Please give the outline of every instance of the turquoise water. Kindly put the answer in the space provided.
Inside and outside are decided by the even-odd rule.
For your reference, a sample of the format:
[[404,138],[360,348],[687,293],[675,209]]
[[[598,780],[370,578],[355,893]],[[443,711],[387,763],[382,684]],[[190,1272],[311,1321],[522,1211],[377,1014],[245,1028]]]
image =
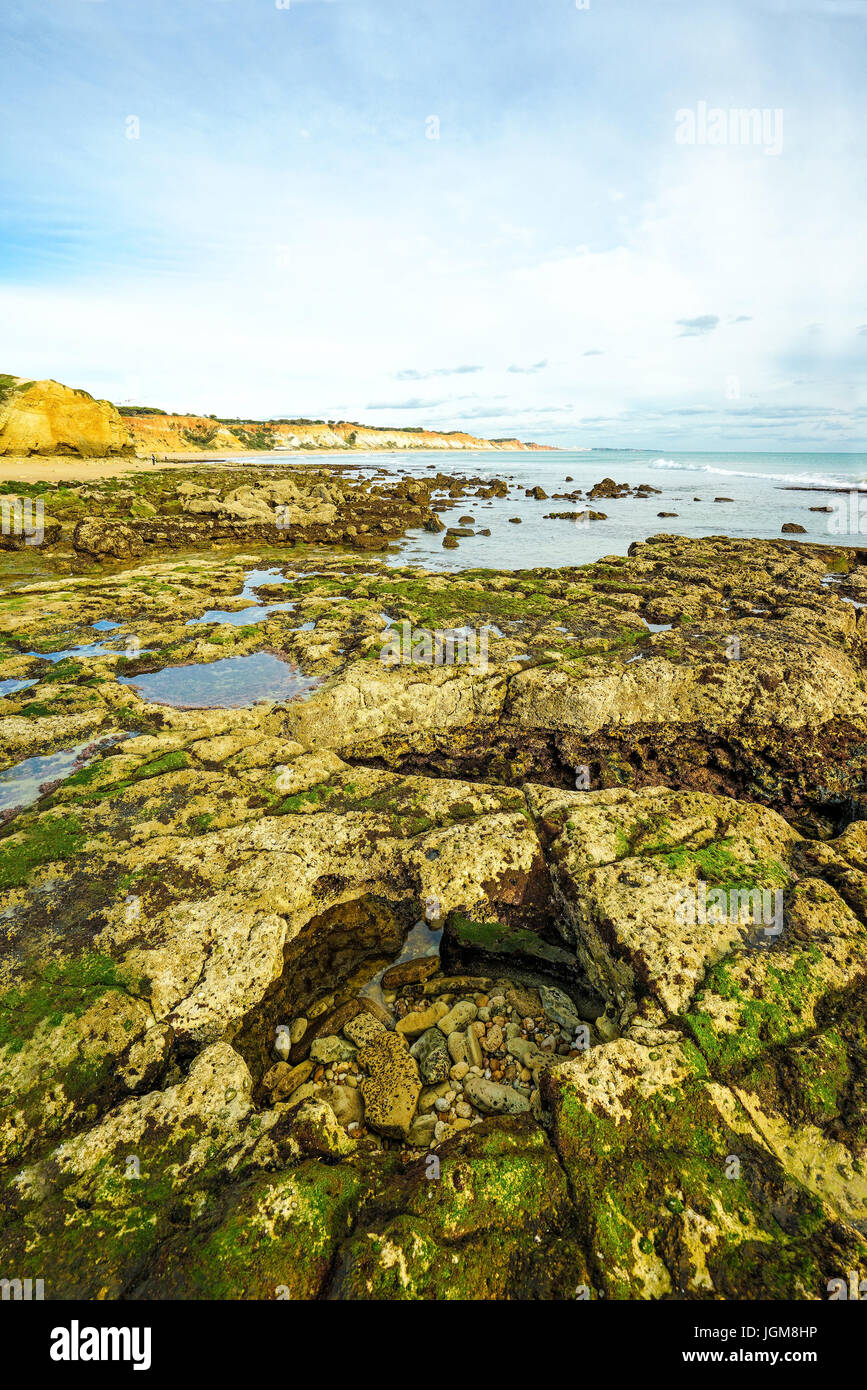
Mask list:
[[[631,542],[656,534],[779,538],[784,521],[806,527],[796,540],[867,545],[867,454],[661,452],[657,450],[565,450],[556,452],[436,453],[373,455],[352,472],[363,475],[382,466],[398,474],[422,475],[437,471],[511,481],[510,497],[486,502],[469,495],[441,515],[447,525],[454,525],[461,514],[472,514],[477,527],[491,527],[491,537],[461,538],[458,550],[443,551],[442,535],[413,531],[389,563],[417,563],[447,570],[481,566],[510,569],[587,563],[608,554],[625,555]],[[606,513],[607,520],[581,525],[562,520],[545,520],[546,512],[581,510],[584,503],[554,499],[553,494],[588,488],[606,476],[632,486],[645,482],[661,490],[647,499],[628,498],[595,501],[591,506]],[[541,485],[550,498],[539,502],[525,497],[525,488]],[[864,490],[851,501],[845,494],[807,490],[821,487]],[[820,504],[838,508],[832,515],[809,511]],[[677,517],[659,518],[659,511],[678,512]],[[718,495],[733,499],[729,502],[713,502]],[[519,515],[520,526],[508,521]]]

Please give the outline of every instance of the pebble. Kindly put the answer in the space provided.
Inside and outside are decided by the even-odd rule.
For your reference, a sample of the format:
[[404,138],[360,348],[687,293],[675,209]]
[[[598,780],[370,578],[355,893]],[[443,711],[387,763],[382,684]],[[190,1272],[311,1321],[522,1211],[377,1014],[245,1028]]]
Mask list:
[[525,1096],[520,1094],[515,1087],[501,1085],[489,1080],[469,1076],[465,1079],[464,1088],[468,1099],[480,1110],[488,1114],[517,1114],[529,1110],[529,1102]]
[[581,1020],[571,999],[561,990],[555,987],[542,985],[539,989],[541,1004],[549,1018],[562,1027],[569,1029],[573,1029],[580,1024]]
[[439,1025],[441,1020],[448,1015],[448,1009],[445,1003],[438,1002],[427,1009],[409,1014],[397,1021],[396,1028],[397,1032],[415,1037],[430,1028]]
[[407,1136],[407,1141],[410,1146],[418,1148],[428,1148],[434,1137],[437,1121],[433,1115],[429,1114],[417,1115],[410,1126]]
[[305,1061],[292,1068],[285,1062],[278,1063],[267,1072],[263,1079],[263,1088],[270,1092],[273,1101],[278,1102],[286,1098],[306,1082],[313,1070],[313,1062]]
[[456,1030],[460,1030],[475,1019],[477,1014],[476,1006],[469,1001],[460,1001],[437,1020],[437,1025],[445,1036]]
[[473,1113],[471,1105],[465,1101],[458,1101],[455,1106],[456,1115],[465,1119],[470,1119]]
[[359,1000],[364,1011],[380,1022],[387,1030],[393,1030],[395,1026],[395,1020],[392,1014],[376,1000],[366,996],[360,996]]
[[327,1035],[314,1040],[310,1052],[310,1057],[312,1061],[325,1064],[347,1060],[353,1060],[356,1055],[356,1047],[345,1039],[337,1035]]
[[447,1044],[449,1052],[454,1062],[458,1064],[467,1060],[467,1038],[465,1034],[455,1029],[447,1038]]
[[303,1039],[308,1027],[308,1020],[305,1016],[300,1016],[291,1021],[289,1029],[290,1040],[293,1045],[297,1044]]
[[421,1034],[410,1048],[411,1055],[416,1058],[423,1081],[429,1084],[447,1080],[451,1061],[445,1038],[438,1028],[432,1027]]
[[343,1026],[343,1034],[354,1044],[359,1047],[364,1047],[373,1041],[377,1034],[384,1031],[384,1024],[367,1012],[362,1012]]
[[450,1070],[450,1075],[453,1080],[460,1081],[469,1072],[469,1066],[466,1061],[462,1061],[453,1065]]
[[466,1035],[467,1051],[467,1057],[471,1065],[474,1070],[480,1070],[483,1062],[483,1055],[481,1046],[477,1034],[473,1031],[468,1031]]
[[439,973],[440,969],[439,955],[428,955],[413,958],[395,965],[386,970],[381,978],[381,984],[383,988],[391,989],[422,982]]
[[356,1090],[348,1086],[336,1085],[330,1085],[322,1094],[323,1098],[331,1107],[339,1123],[345,1127],[351,1122],[360,1123],[363,1118],[363,1106],[361,1097]]
[[424,995],[439,995],[447,992],[456,993],[464,992],[468,993],[478,990],[483,990],[490,986],[491,980],[479,977],[459,976],[450,976],[428,981],[421,987]]
[[516,1037],[507,1041],[507,1051],[513,1056],[526,1068],[531,1068],[543,1063],[548,1064],[550,1060],[548,1053],[543,1053],[534,1041],[520,1037]]
[[497,1052],[502,1049],[504,1042],[504,1037],[502,1029],[499,1024],[493,1024],[488,1030],[486,1040],[487,1050],[490,1052]]

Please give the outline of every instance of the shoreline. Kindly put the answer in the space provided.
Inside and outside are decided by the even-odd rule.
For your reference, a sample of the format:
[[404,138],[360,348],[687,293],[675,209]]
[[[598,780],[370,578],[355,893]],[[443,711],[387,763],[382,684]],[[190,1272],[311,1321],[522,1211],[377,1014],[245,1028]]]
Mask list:
[[300,464],[306,467],[315,466],[315,460],[340,460],[344,467],[356,467],[356,460],[367,457],[373,460],[385,455],[399,459],[405,454],[435,453],[454,458],[508,452],[504,450],[457,450],[453,449],[397,450],[385,448],[381,451],[361,449],[352,451],[352,462],[346,458],[348,450],[286,451],[261,451],[234,454],[225,450],[185,454],[169,454],[158,456],[155,464],[151,463],[150,456],[115,456],[89,459],[65,455],[14,455],[0,457],[0,483],[9,482],[85,483],[168,469],[174,470],[220,464],[230,466],[236,463]]

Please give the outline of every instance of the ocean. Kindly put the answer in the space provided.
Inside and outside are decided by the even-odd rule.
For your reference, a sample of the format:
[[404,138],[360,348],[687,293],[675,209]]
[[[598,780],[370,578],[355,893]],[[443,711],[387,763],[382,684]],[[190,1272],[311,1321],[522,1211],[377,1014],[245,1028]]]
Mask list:
[[[455,503],[452,511],[441,514],[447,525],[457,525],[460,515],[473,515],[477,527],[490,527],[491,536],[461,538],[458,550],[443,550],[441,533],[411,532],[391,562],[451,570],[479,567],[510,569],[585,564],[610,554],[625,555],[631,542],[659,533],[693,536],[725,535],[734,537],[779,538],[785,521],[805,526],[805,534],[788,538],[808,542],[867,545],[867,454],[661,452],[650,450],[564,450],[555,452],[373,453],[351,471],[366,475],[376,469],[421,475],[439,469],[446,473],[505,479],[513,486],[509,498],[484,501],[469,497]],[[551,511],[583,510],[583,503],[557,500],[552,494],[588,488],[605,477],[634,486],[646,482],[661,491],[647,498],[605,499],[589,504],[608,519],[584,524],[544,518]],[[538,484],[550,495],[548,501],[525,498],[524,491]],[[822,487],[861,490],[864,496],[802,490]],[[810,511],[815,506],[832,506],[832,514]],[[676,512],[677,517],[659,518],[659,511]],[[731,502],[714,502],[715,497],[731,498]],[[508,521],[519,515],[520,526]]]

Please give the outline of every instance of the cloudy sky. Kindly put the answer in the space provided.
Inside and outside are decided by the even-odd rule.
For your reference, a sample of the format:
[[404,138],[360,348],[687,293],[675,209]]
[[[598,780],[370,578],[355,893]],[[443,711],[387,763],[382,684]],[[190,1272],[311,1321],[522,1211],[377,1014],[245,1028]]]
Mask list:
[[[698,449],[863,449],[867,440],[867,200],[864,75],[867,65],[867,0],[588,0],[390,0],[9,0],[4,0],[0,36],[4,58],[0,105],[0,371],[64,381],[117,401],[230,416],[304,415],[468,430],[566,445]],[[737,110],[757,110],[761,119],[740,131]]]

